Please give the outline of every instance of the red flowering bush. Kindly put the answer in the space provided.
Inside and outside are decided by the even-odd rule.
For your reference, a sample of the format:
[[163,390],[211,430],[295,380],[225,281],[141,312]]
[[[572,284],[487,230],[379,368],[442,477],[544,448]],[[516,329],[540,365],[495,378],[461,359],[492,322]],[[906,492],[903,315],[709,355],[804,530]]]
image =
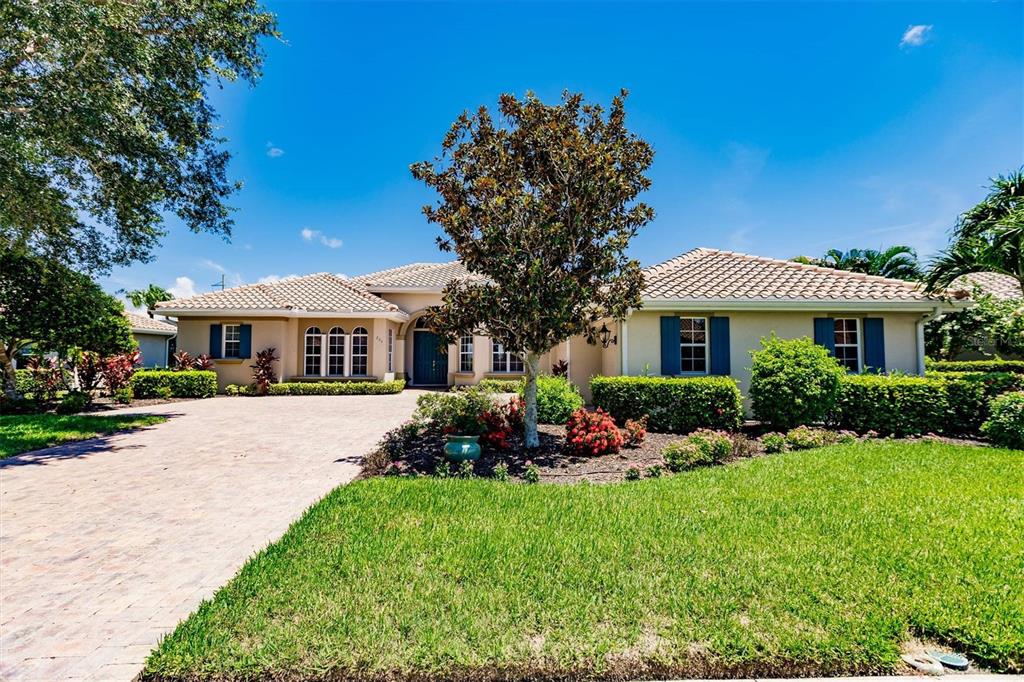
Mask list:
[[612,417],[601,409],[591,412],[581,408],[572,413],[567,423],[566,440],[566,448],[577,455],[596,456],[618,452],[624,442],[623,436]]
[[647,434],[648,416],[644,415],[638,419],[627,419],[623,430],[624,444],[628,447],[638,447],[643,443]]
[[101,371],[106,387],[111,394],[120,389],[127,387],[130,383],[136,367],[141,359],[140,351],[136,350],[131,352],[110,356],[104,359]]

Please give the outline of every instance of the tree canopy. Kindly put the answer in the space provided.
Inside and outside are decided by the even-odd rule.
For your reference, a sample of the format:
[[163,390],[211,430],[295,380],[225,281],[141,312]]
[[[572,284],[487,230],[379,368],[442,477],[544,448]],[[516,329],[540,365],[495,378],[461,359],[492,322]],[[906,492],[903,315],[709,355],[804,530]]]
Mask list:
[[239,78],[252,84],[259,76],[263,57],[258,39],[277,34],[274,16],[263,10],[255,0],[140,0],[136,2],[103,2],[99,0],[5,0],[0,9],[0,246],[36,253],[88,271],[105,271],[112,265],[147,260],[164,232],[163,213],[173,213],[191,230],[230,236],[232,223],[226,200],[238,186],[227,178],[228,153],[222,149],[208,87]]
[[1014,277],[1024,290],[1024,168],[992,178],[989,193],[983,200],[960,216],[953,231],[950,246],[931,261],[925,282],[929,291],[940,291],[949,287],[958,277],[975,272],[996,272]]
[[89,277],[48,259],[0,249],[0,367],[3,371],[4,393],[10,397],[17,397],[12,360],[21,349],[30,344],[39,352],[55,352],[64,356],[73,348],[97,352],[104,355],[132,350],[136,345],[121,302],[106,293]]
[[882,250],[866,249],[853,249],[846,251],[831,249],[820,258],[813,258],[800,255],[792,260],[797,262],[872,275],[912,281],[918,280],[921,276],[916,250],[908,246],[897,245]]
[[450,344],[462,333],[479,330],[526,360],[526,444],[536,446],[536,376],[539,371],[539,356],[573,335],[593,337],[596,320],[625,317],[629,309],[639,307],[642,275],[638,262],[625,255],[630,240],[653,216],[653,209],[635,199],[651,185],[645,173],[654,159],[651,147],[625,127],[625,90],[614,98],[607,113],[600,105],[585,103],[582,95],[565,92],[559,105],[546,105],[531,92],[522,100],[508,93],[499,98],[497,123],[486,107],[459,116],[444,139],[439,157],[412,165],[412,174],[441,195],[437,205],[423,207],[428,221],[440,225],[445,234],[437,240],[442,250],[455,252],[474,278],[453,281],[444,291],[443,304],[432,312],[431,325]]
[[155,284],[150,283],[146,289],[142,289],[132,290],[125,293],[126,298],[136,307],[145,307],[150,317],[153,317],[153,310],[158,303],[165,301],[172,300],[173,296],[165,289]]

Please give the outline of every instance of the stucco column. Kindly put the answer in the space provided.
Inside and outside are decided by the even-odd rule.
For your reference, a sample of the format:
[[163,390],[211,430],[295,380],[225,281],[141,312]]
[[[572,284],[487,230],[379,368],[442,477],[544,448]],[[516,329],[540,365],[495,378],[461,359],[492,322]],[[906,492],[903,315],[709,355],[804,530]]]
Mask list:
[[383,318],[374,318],[372,324],[370,343],[372,343],[369,373],[374,376],[382,378],[387,371],[387,364],[386,342],[388,321]]

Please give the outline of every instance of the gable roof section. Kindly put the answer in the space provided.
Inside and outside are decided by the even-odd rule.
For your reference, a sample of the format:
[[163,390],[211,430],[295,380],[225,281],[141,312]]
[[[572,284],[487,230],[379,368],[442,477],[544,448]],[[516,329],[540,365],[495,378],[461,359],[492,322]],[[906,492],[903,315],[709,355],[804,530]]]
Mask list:
[[1008,275],[994,272],[979,272],[961,276],[956,279],[950,287],[951,290],[956,289],[964,290],[969,294],[973,293],[972,290],[976,284],[985,293],[991,294],[996,299],[1004,300],[1024,298],[1024,292],[1016,279]]
[[469,272],[460,261],[456,260],[445,263],[415,263],[354,277],[353,281],[358,282],[369,291],[441,291],[451,280],[464,278],[473,279],[482,278]]
[[165,321],[151,318],[147,315],[142,315],[127,311],[123,314],[128,320],[133,333],[169,335],[173,335],[177,333],[177,329],[175,325]]
[[180,314],[231,311],[271,314],[324,313],[361,314],[401,313],[398,307],[372,294],[345,278],[329,273],[318,273],[310,275],[283,279],[275,282],[239,286],[203,294],[189,298],[171,300],[159,304],[156,309],[163,314]]
[[869,304],[892,305],[898,307],[919,306],[925,308],[935,307],[939,300],[925,295],[919,284],[887,278],[708,248],[697,248],[665,262],[645,269],[645,285],[642,295],[645,302],[655,306],[660,303],[677,302],[746,304],[753,309],[765,304],[791,303],[799,307],[816,305],[842,307],[865,306]]

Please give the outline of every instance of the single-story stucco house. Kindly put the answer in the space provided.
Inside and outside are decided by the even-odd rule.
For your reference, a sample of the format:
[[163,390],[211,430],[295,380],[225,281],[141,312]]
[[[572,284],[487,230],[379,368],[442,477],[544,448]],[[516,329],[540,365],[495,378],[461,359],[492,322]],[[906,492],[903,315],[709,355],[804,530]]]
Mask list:
[[[585,391],[591,375],[644,375],[689,376],[713,374],[734,376],[744,394],[749,384],[750,351],[758,347],[760,338],[773,332],[782,337],[810,337],[827,348],[852,372],[897,370],[918,375],[924,371],[923,323],[951,307],[909,282],[700,247],[645,270],[642,308],[621,321],[607,320],[609,345],[590,345],[581,336],[562,343],[541,360],[544,370],[562,360],[568,364],[569,377]],[[428,306],[440,304],[442,288],[452,279],[471,276],[458,261],[443,263],[417,263],[351,278],[324,273],[233,288],[159,304],[158,313],[178,317],[178,347],[192,354],[208,353],[215,358],[220,385],[251,383],[251,358],[255,352],[273,345],[280,356],[280,381],[380,379],[393,375],[406,378],[412,386],[471,384],[485,377],[522,375],[523,362],[486,337],[469,335],[445,350],[421,319]]]
[[174,352],[172,345],[178,329],[173,323],[126,311],[124,314],[130,324],[132,336],[137,343],[141,356],[141,366],[148,368],[168,366],[170,354]]

